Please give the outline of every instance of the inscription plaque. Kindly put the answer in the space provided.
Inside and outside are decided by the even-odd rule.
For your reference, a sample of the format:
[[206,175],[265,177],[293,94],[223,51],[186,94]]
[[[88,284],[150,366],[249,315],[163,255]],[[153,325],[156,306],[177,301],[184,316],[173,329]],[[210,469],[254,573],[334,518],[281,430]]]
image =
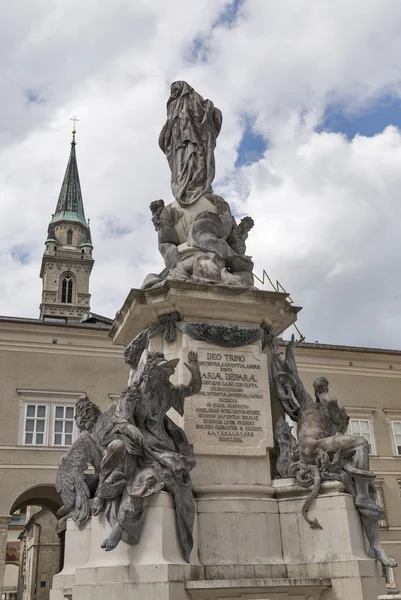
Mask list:
[[198,353],[200,368],[202,376],[202,388],[201,393],[186,400],[185,429],[196,453],[205,454],[233,454],[261,455],[266,454],[266,448],[272,444],[268,373],[266,355],[255,345],[232,349],[221,348],[200,342],[195,349]]

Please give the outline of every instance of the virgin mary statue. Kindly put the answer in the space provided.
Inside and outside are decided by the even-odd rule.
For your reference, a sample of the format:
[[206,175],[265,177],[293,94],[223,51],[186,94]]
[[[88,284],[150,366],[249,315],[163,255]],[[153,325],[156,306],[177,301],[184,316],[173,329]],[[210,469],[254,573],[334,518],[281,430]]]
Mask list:
[[215,175],[215,168],[214,151],[222,123],[222,114],[210,100],[206,100],[184,81],[177,81],[172,84],[170,97],[167,103],[167,119],[159,137],[159,146],[167,158],[171,171],[171,186],[174,197],[181,206],[191,205],[204,194],[213,192],[211,185]]

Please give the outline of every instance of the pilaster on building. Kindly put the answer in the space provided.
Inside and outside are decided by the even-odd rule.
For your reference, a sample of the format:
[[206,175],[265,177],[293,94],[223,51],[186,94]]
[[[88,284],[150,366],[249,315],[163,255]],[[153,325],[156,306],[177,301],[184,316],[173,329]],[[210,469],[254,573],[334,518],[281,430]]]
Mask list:
[[42,281],[42,300],[40,306],[40,318],[44,320],[55,320],[75,322],[79,322],[85,314],[90,311],[89,281],[94,262],[92,255],[93,248],[89,223],[85,216],[76,155],[75,129],[74,128],[69,159],[55,212],[49,224],[45,245],[40,274]]

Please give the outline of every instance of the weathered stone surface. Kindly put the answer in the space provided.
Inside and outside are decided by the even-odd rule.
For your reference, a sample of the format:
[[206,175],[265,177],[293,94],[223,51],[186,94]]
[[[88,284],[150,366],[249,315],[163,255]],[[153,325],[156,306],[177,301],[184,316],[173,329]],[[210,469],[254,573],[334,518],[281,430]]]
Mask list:
[[190,86],[184,81],[176,81],[171,86],[171,94],[167,104],[167,119],[159,137],[159,146],[167,158],[171,171],[171,185],[173,194],[181,206],[192,204],[203,195],[211,191],[211,185],[215,175],[214,147],[222,125],[222,112],[216,108],[210,100],[205,100]]
[[160,287],[147,290],[131,289],[110,331],[114,343],[127,345],[143,330],[160,322],[160,319],[178,311],[181,320],[189,322],[217,323],[232,327],[234,323],[238,327],[259,327],[262,321],[271,326],[275,334],[279,335],[297,320],[297,314],[301,309],[288,301],[288,294],[279,292],[251,289],[239,294],[235,288],[171,281],[166,280]]
[[[151,497],[164,489],[174,496],[179,536],[185,557],[188,561],[193,545],[192,529],[195,516],[195,505],[192,493],[190,472],[195,465],[193,452],[184,433],[166,414],[171,407],[183,416],[185,397],[199,393],[202,386],[197,356],[194,352],[188,353],[188,362],[184,364],[191,374],[190,383],[175,386],[168,380],[174,373],[179,359],[166,360],[162,353],[150,351],[139,365],[130,384],[122,393],[117,403],[112,405],[103,413],[85,396],[77,402],[76,420],[81,433],[79,437],[62,459],[57,476],[57,489],[61,494],[64,504],[60,512],[60,528],[70,516],[78,526],[84,525],[89,519],[89,497],[94,494],[92,514],[97,516],[104,511],[113,530],[101,546],[106,550],[113,550],[122,540],[133,545],[140,541],[147,506]],[[95,468],[95,476],[85,473],[89,463]]]
[[261,350],[260,344],[232,349],[226,349],[201,342],[192,341],[190,347],[197,350],[202,380],[202,391],[188,401],[186,408],[185,430],[190,441],[194,446],[195,454],[244,455],[251,456],[266,455],[267,448],[273,446],[273,438],[271,426],[271,415],[267,409],[269,401],[269,389],[268,370],[266,356]]
[[172,84],[170,97],[167,104],[167,119],[159,138],[159,145],[167,158],[171,172],[171,186],[175,201],[165,207],[164,200],[157,200],[151,203],[152,221],[158,233],[158,245],[167,267],[159,274],[151,274],[146,277],[142,287],[146,289],[159,285],[166,279],[198,282],[246,289],[253,286],[253,262],[246,254],[245,240],[254,223],[250,217],[245,217],[238,226],[227,202],[222,198],[214,194],[211,185],[215,175],[214,151],[222,123],[221,111],[209,100],[204,100],[187,82],[179,81]]
[[375,474],[369,470],[369,446],[365,437],[346,434],[349,419],[344,409],[329,392],[327,378],[321,377],[314,382],[315,400],[309,395],[299,376],[294,351],[294,335],[286,350],[285,361],[281,357],[275,336],[271,333],[267,338],[271,356],[271,372],[276,394],[284,410],[297,424],[297,443],[280,420],[276,427],[280,458],[279,464],[281,473],[295,478],[302,487],[311,489],[310,495],[306,499],[302,509],[303,516],[312,529],[322,529],[318,518],[309,518],[307,511],[318,495],[322,481],[338,481],[343,484],[347,492],[354,497],[355,505],[360,514],[364,530],[369,543],[368,555],[378,560],[388,567],[397,567],[397,562],[380,546],[379,523],[384,517],[384,510],[377,504],[377,495],[373,482]]

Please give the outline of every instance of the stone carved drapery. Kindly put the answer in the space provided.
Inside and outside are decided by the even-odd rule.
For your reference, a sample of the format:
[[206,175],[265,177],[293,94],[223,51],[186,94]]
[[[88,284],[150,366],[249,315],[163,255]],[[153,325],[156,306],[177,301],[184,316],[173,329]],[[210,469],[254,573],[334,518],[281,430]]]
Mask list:
[[150,339],[154,336],[164,332],[165,336],[165,341],[172,342],[176,340],[176,328],[195,340],[201,340],[222,347],[233,348],[254,343],[261,339],[262,343],[262,350],[266,348],[268,327],[266,323],[262,322],[260,327],[255,328],[226,325],[203,323],[194,323],[181,320],[179,313],[175,312],[170,314],[162,316],[159,323],[148,328],[139,333],[127,346],[124,353],[125,361],[135,370],[137,367],[142,353],[147,347]]
[[212,184],[215,174],[214,151],[222,123],[222,114],[209,99],[205,99],[183,80],[172,84],[170,97],[167,104],[167,119],[159,137],[159,146],[166,156],[171,172],[171,187],[175,201],[166,205],[162,199],[151,202],[152,221],[158,234],[158,246],[166,267],[160,274],[151,273],[145,278],[142,288],[147,289],[157,286],[165,279],[217,285],[244,291],[253,286],[253,261],[246,254],[246,239],[254,223],[250,217],[245,217],[237,224],[229,205],[224,199],[213,193]]
[[[167,416],[168,409],[174,408],[182,417],[185,397],[199,393],[201,389],[201,378],[197,355],[193,352],[188,352],[188,362],[184,363],[191,375],[189,383],[175,386],[169,381],[180,359],[166,360],[162,353],[148,353],[139,365],[131,383],[122,393],[117,402],[103,412],[85,396],[80,398],[76,407],[76,421],[81,434],[61,460],[56,479],[56,489],[61,495],[64,504],[60,511],[59,531],[65,526],[65,522],[70,516],[78,526],[84,526],[90,515],[88,498],[94,497],[92,509],[93,517],[104,511],[112,530],[101,546],[107,551],[113,550],[121,540],[131,544],[139,543],[147,507],[152,496],[164,490],[174,495],[179,537],[185,558],[188,563],[193,544],[192,532],[195,514],[195,503],[193,498],[190,472],[196,464],[192,449],[183,430]],[[95,474],[86,473],[89,464],[93,466]]]
[[187,83],[183,81],[177,81],[172,84],[170,97],[167,104],[167,119],[159,137],[159,146],[166,156],[171,170],[171,186],[173,195],[181,206],[191,205],[203,195],[212,191],[211,185],[215,175],[215,167],[214,152],[217,137],[220,132],[222,124],[222,112],[216,108],[210,100],[205,100]]

